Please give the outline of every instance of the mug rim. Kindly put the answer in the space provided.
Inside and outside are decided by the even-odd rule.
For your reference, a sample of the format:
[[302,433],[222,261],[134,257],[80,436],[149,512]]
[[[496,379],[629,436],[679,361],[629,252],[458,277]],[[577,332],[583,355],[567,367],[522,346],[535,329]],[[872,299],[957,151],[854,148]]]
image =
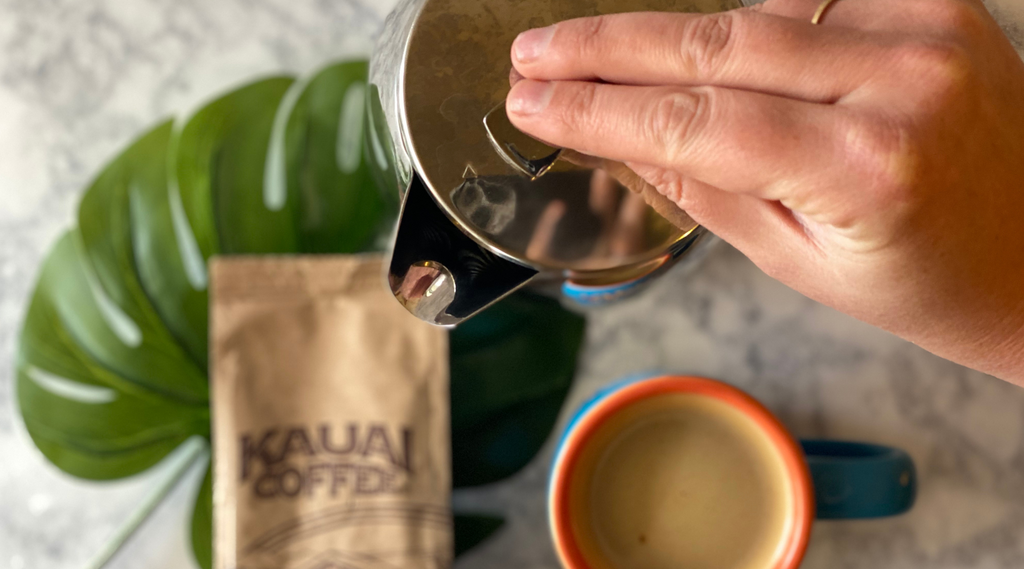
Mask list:
[[588,403],[571,422],[557,449],[551,472],[548,500],[549,523],[556,551],[563,566],[569,569],[591,569],[573,535],[569,510],[569,484],[575,466],[586,444],[602,424],[627,406],[645,399],[671,393],[689,393],[715,398],[738,410],[753,421],[768,437],[774,448],[780,453],[793,496],[782,539],[772,562],[766,569],[796,569],[805,555],[809,541],[815,506],[813,486],[809,470],[800,446],[790,433],[766,407],[742,390],[720,381],[694,376],[661,375],[633,381],[599,395]]

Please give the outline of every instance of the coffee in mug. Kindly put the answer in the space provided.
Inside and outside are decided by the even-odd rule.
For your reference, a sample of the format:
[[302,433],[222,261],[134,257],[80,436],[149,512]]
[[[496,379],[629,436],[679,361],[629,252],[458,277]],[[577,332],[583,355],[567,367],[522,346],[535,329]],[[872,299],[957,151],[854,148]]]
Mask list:
[[574,518],[582,521],[576,529],[578,547],[593,569],[628,567],[641,569],[702,568],[762,569],[770,566],[786,528],[787,506],[792,500],[784,463],[768,436],[746,415],[722,401],[697,394],[670,394],[635,403],[599,427],[582,453],[570,481],[569,507]]
[[814,518],[868,518],[900,514],[912,506],[916,491],[916,475],[912,460],[905,452],[885,446],[835,441],[796,441],[769,411],[744,392],[718,381],[695,377],[665,376],[625,381],[602,390],[580,409],[565,430],[554,460],[549,491],[549,514],[556,549],[566,569],[797,569],[805,553]]

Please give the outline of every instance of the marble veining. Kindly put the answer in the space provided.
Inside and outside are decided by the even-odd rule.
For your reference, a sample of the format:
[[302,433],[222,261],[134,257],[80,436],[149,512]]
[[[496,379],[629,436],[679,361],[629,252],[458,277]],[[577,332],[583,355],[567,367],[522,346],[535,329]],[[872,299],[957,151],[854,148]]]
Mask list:
[[[210,97],[259,75],[308,72],[339,56],[368,53],[392,0],[0,0],[0,263],[0,569],[83,568],[155,483],[160,471],[117,484],[94,484],[71,479],[47,464],[29,443],[12,402],[12,364],[20,322],[41,258],[61,232],[70,227],[79,195],[101,166],[145,127],[171,115],[181,116]],[[948,363],[900,340],[812,302],[768,278],[734,250],[722,244],[699,268],[671,273],[644,296],[593,314],[580,373],[569,406],[575,406],[603,383],[649,368],[722,378],[749,391],[774,410],[797,435],[860,439],[900,446],[912,454],[920,469],[921,491],[917,508],[905,517],[881,521],[820,523],[815,528],[806,569],[1016,568],[1024,566],[1024,390]],[[505,512],[510,520],[497,537],[457,563],[464,569],[557,567],[547,536],[544,493],[550,445],[535,463],[507,483],[458,493],[460,507]],[[201,471],[200,464],[115,560],[112,568],[191,568],[186,520]],[[1018,50],[1024,47],[1024,5],[1018,0],[988,0]]]

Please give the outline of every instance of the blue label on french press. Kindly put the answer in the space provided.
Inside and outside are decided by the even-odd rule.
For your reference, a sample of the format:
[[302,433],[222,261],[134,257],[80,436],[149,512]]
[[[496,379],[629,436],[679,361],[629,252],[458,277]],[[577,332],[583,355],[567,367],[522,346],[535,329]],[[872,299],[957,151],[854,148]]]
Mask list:
[[654,274],[649,274],[634,280],[602,286],[589,286],[581,285],[571,281],[565,281],[562,286],[562,294],[580,305],[589,306],[602,306],[626,298],[640,291],[652,278]]

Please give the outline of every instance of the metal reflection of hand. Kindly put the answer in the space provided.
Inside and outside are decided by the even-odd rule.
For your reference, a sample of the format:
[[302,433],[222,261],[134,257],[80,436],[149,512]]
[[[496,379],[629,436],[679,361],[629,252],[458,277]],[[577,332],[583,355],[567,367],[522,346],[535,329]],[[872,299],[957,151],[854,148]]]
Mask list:
[[409,268],[408,272],[398,288],[402,297],[414,305],[420,300],[425,297],[427,292],[438,278],[443,277],[442,272],[437,268],[431,265],[425,264],[420,265],[415,265]]
[[[623,259],[642,252],[644,247],[647,204],[641,195],[625,190],[611,174],[599,168],[593,172],[589,190],[589,206],[591,211],[601,222],[600,234],[584,263],[589,259],[606,261],[610,258]],[[529,259],[550,260],[557,227],[566,214],[566,204],[561,200],[552,200],[541,214],[526,252]]]
[[414,264],[401,280],[391,277],[391,288],[397,299],[411,312],[422,319],[439,324],[448,324],[441,316],[455,298],[455,284],[452,274],[443,266],[438,263],[427,261]]
[[684,231],[690,231],[696,224],[689,215],[635,172],[623,163],[587,155],[567,149],[562,152],[560,159],[582,167],[605,171],[619,183],[632,193],[641,196],[646,203],[673,225]]

